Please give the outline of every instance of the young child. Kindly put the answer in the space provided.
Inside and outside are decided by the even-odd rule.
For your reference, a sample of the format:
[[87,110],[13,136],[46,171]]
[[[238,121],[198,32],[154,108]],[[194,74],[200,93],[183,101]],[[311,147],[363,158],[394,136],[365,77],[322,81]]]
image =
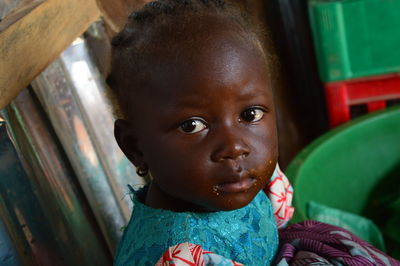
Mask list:
[[[149,174],[151,178],[150,185],[134,193],[134,211],[118,248],[115,265],[154,265],[169,247],[184,242],[200,245],[205,249],[247,265],[269,265],[278,251],[278,230],[270,200],[262,190],[268,184],[273,173],[278,174],[277,163],[278,151],[274,104],[269,80],[267,58],[257,35],[257,29],[247,21],[237,9],[220,0],[160,0],[145,5],[142,10],[131,15],[125,28],[113,41],[112,71],[107,81],[115,92],[123,117],[115,122],[115,137],[120,147],[142,176]],[[289,205],[276,210],[288,218],[292,210]]]

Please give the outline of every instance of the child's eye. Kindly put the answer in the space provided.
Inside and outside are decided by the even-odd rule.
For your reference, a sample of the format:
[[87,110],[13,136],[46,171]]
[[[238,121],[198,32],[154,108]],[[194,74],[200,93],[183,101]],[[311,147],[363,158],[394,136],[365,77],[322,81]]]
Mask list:
[[262,109],[257,107],[253,107],[247,109],[240,114],[240,121],[251,122],[257,122],[257,121],[261,120],[264,115],[265,111]]
[[179,125],[179,130],[184,133],[189,134],[191,134],[199,132],[207,128],[207,126],[205,122],[199,119],[190,119],[183,122]]

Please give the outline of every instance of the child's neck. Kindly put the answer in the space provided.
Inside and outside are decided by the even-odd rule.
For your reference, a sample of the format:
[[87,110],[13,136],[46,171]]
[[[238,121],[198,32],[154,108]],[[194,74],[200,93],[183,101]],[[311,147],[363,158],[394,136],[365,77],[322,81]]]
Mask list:
[[166,193],[155,183],[151,181],[145,200],[145,205],[153,208],[169,210],[177,212],[211,212],[210,210],[206,210],[204,207],[191,203],[187,202],[171,196]]

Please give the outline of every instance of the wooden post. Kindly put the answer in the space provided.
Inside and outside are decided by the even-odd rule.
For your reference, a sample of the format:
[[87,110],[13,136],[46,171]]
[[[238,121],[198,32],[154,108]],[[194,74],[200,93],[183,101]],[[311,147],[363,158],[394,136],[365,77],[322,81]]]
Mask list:
[[4,107],[43,70],[51,62],[80,35],[87,29],[89,25],[99,17],[100,13],[95,0],[37,0],[17,10],[0,22],[0,109]]

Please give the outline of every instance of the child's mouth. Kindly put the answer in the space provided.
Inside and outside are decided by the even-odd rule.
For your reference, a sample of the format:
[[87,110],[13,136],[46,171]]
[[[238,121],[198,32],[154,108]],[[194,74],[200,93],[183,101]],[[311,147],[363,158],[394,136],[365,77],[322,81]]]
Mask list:
[[245,178],[240,180],[236,182],[228,182],[220,184],[219,183],[216,187],[218,191],[218,192],[227,193],[232,193],[245,192],[251,188],[255,183],[258,180],[255,178],[251,177],[247,177]]

